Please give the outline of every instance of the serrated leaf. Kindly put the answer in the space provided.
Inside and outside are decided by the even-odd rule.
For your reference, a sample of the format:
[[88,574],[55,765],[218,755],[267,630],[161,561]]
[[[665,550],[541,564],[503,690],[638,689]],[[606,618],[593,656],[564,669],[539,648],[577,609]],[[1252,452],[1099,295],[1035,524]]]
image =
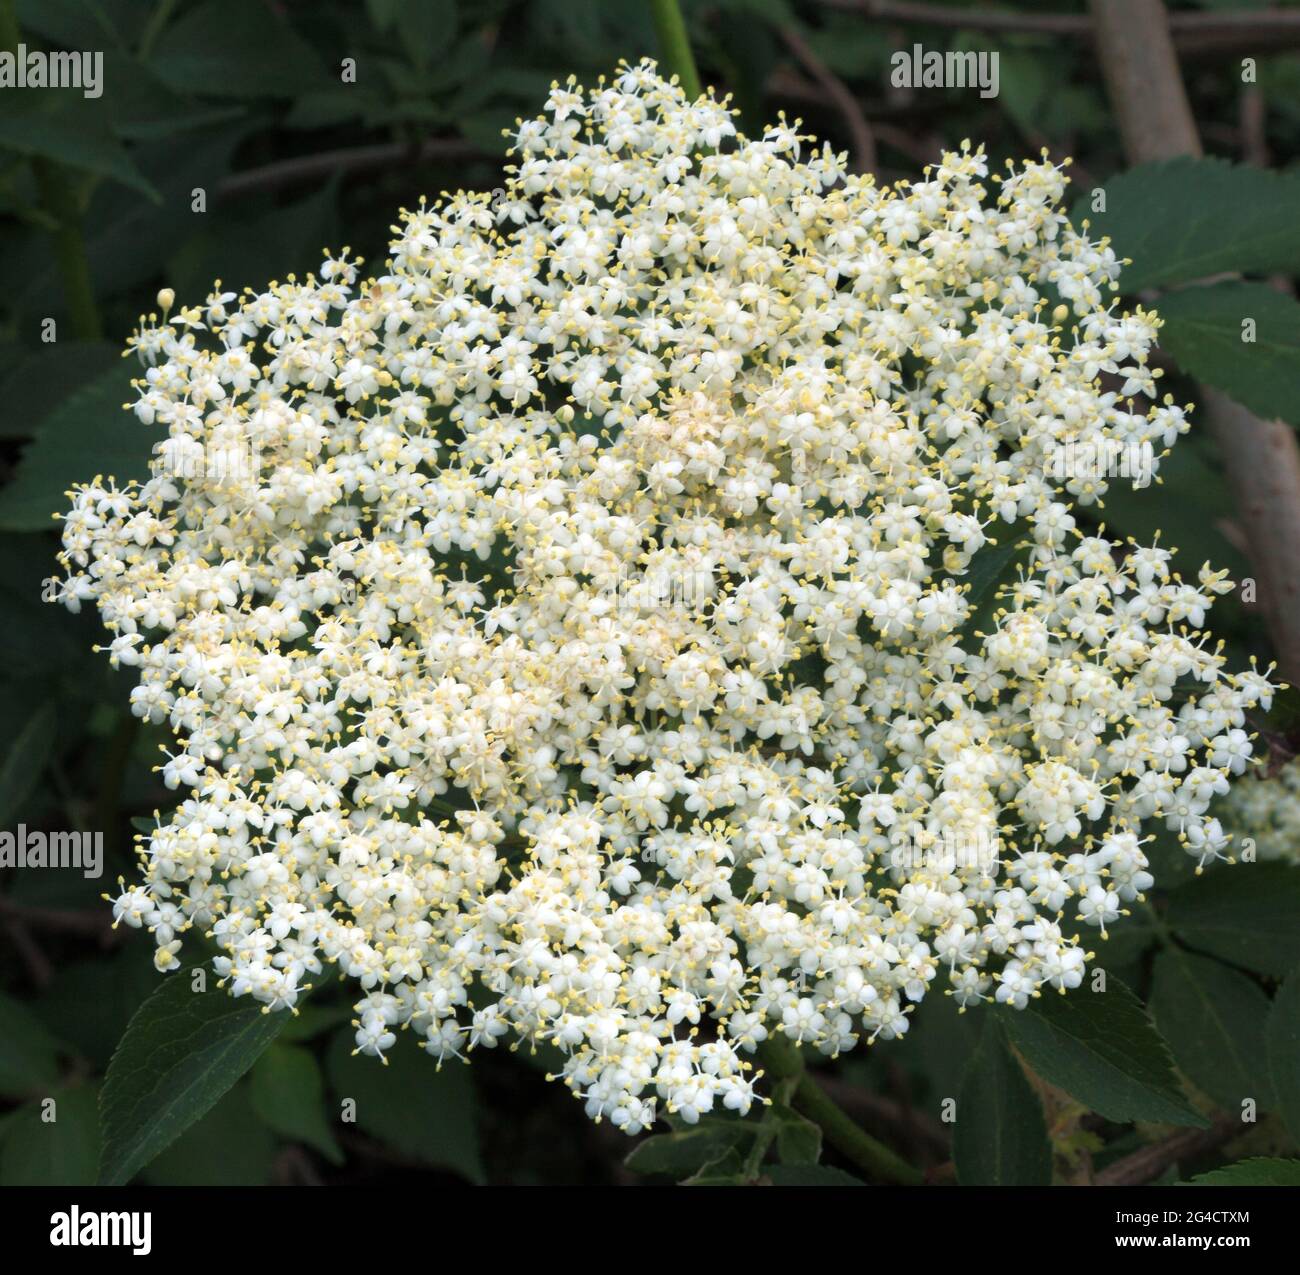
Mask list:
[[1300,868],[1282,863],[1241,863],[1228,868],[1215,868],[1169,894],[1165,923],[1190,946],[1257,972],[1282,977],[1300,962]]
[[1105,182],[1106,212],[1093,212],[1086,196],[1071,216],[1076,227],[1087,217],[1092,238],[1110,236],[1116,256],[1133,259],[1120,276],[1124,291],[1134,292],[1156,284],[1188,281],[1223,272],[1291,272],[1300,267],[1300,176],[1251,166],[1236,166],[1219,159],[1189,157],[1138,166]]
[[88,1085],[52,1094],[52,1107],[40,1102],[29,1102],[7,1120],[0,1135],[0,1186],[85,1186],[94,1184],[99,1153],[99,1133],[95,1087]]
[[287,1013],[263,1013],[260,1006],[236,999],[215,985],[200,993],[192,992],[189,971],[179,971],[168,976],[133,1016],[108,1068],[101,1098],[101,1120],[104,1140],[100,1170],[103,1184],[122,1185],[212,1108],[269,1047],[290,1017]]
[[1264,1031],[1270,1003],[1262,990],[1245,975],[1214,960],[1169,947],[1160,952],[1155,961],[1150,1009],[1180,1068],[1199,1089],[1226,1108],[1235,1111],[1243,1100],[1252,1099],[1265,1109],[1271,1105],[1271,1087],[1265,1065]]
[[990,1013],[985,1022],[978,1047],[968,1062],[958,1102],[953,1140],[953,1153],[958,1180],[963,1185],[1019,1186],[1049,1184],[1051,1179],[1051,1151],[1040,1101],[1009,1048],[998,1020]]
[[1300,969],[1287,977],[1273,999],[1265,1029],[1266,1056],[1271,1086],[1281,1117],[1293,1139],[1300,1143]]
[[1300,1185],[1300,1160],[1282,1158],[1254,1157],[1198,1175],[1179,1185],[1202,1186],[1283,1186],[1292,1187]]
[[456,1171],[474,1183],[482,1183],[484,1174],[477,1128],[473,1082],[469,1067],[455,1060],[438,1068],[434,1059],[416,1046],[406,1033],[387,1054],[387,1067],[378,1058],[353,1054],[353,1031],[345,1028],[332,1040],[327,1059],[327,1074],[336,1098],[354,1100],[356,1124],[363,1130],[400,1151],[432,1165]]
[[303,1142],[319,1151],[334,1164],[342,1163],[343,1157],[325,1116],[324,1081],[314,1056],[304,1047],[276,1042],[253,1065],[250,1080],[250,1095],[254,1111],[269,1128],[287,1138]]
[[1207,1123],[1188,1103],[1179,1086],[1169,1051],[1136,996],[1115,977],[1108,977],[1104,993],[1081,987],[1061,995],[1047,991],[1024,1011],[1007,1014],[1005,1025],[1012,1041],[1036,1073],[1107,1119],[1119,1122],[1142,1120],[1201,1126]]
[[697,1171],[720,1158],[750,1135],[752,1130],[738,1122],[702,1121],[698,1126],[677,1132],[651,1135],[636,1145],[623,1161],[627,1167],[638,1173],[664,1175],[676,1177]]
[[134,396],[129,384],[132,369],[122,362],[75,390],[39,424],[35,437],[23,453],[14,476],[0,497],[0,529],[20,531],[50,530],[55,527],[54,513],[68,508],[67,491],[73,483],[111,475],[120,482],[145,476],[154,443],[161,435],[120,410]]
[[[1215,387],[1260,416],[1300,424],[1300,408],[1294,390],[1297,368],[1300,364],[1300,303],[1264,284],[1232,281],[1185,289],[1162,297],[1157,307],[1164,324],[1160,334],[1160,346],[1174,357],[1182,370]],[[1243,322],[1249,320],[1254,323],[1254,340],[1243,340]]]

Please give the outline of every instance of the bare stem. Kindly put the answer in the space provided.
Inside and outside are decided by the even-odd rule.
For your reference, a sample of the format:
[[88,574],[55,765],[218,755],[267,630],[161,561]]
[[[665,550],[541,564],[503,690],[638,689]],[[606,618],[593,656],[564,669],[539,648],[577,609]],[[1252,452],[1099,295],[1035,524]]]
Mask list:
[[802,1050],[782,1034],[776,1033],[760,1046],[759,1055],[765,1068],[777,1084],[794,1080],[793,1106],[819,1126],[826,1140],[856,1166],[873,1179],[897,1184],[918,1185],[924,1183],[924,1174],[866,1132],[836,1104],[805,1069]]

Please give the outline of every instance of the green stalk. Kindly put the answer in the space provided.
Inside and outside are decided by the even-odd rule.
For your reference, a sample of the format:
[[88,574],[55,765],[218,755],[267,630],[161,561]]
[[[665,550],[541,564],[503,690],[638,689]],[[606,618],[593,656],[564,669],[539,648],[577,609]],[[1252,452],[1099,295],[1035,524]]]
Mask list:
[[57,224],[57,228],[51,232],[73,334],[80,340],[102,339],[103,329],[95,299],[77,199],[68,176],[59,166],[45,159],[35,159],[34,170],[44,209]]
[[169,21],[176,6],[176,0],[159,0],[146,23],[141,35],[137,52],[141,61],[147,61],[156,41]]
[[825,1140],[870,1177],[876,1180],[907,1185],[918,1185],[924,1182],[923,1173],[868,1134],[832,1100],[805,1069],[802,1050],[778,1032],[760,1046],[759,1055],[766,1070],[777,1083],[795,1081],[792,1105],[821,1128]]
[[662,70],[669,75],[676,74],[688,99],[693,101],[701,95],[702,87],[691,49],[685,23],[677,0],[649,0],[661,53]]
[[[60,167],[48,160],[36,158],[32,164],[44,211],[54,224],[51,234],[62,280],[66,303],[74,335],[81,339],[93,340],[102,337],[102,327],[95,301],[81,224],[81,212],[71,183]],[[17,53],[21,35],[13,0],[0,0],[0,46]]]

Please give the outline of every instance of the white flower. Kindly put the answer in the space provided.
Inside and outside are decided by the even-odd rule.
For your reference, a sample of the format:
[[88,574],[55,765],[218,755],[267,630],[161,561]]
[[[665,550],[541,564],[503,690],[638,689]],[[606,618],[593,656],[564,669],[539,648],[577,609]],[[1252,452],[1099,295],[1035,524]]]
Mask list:
[[[176,733],[163,780],[186,797],[141,846],[142,884],[123,888],[114,918],[153,930],[164,970],[192,925],[212,934],[231,993],[290,1007],[326,961],[358,984],[356,1049],[382,1057],[405,1028],[441,1063],[513,1036],[559,1048],[564,1081],[593,1116],[634,1134],[666,1109],[687,1122],[754,1102],[752,1050],[775,1030],[829,1054],[905,1034],[913,1004],[945,987],[964,1006],[1079,987],[1086,960],[1078,929],[1108,926],[1153,883],[1139,835],[1161,818],[1203,859],[1228,846],[1208,806],[1251,756],[1245,711],[1271,701],[1265,674],[1234,674],[1193,632],[1224,580],[1209,569],[1185,583],[1168,554],[1080,533],[1070,504],[1105,495],[1052,477],[1059,447],[1171,441],[1186,428],[1177,407],[1140,408],[1097,383],[1102,370],[1142,383],[1156,316],[1113,314],[1114,255],[1067,224],[1060,171],[1036,162],[993,179],[979,151],[946,154],[924,183],[881,189],[785,126],[745,140],[722,105],[685,98],[643,62],[593,92],[555,88],[548,117],[521,125],[505,198],[463,194],[402,214],[386,268],[366,280],[346,257],[326,259],[319,276],[218,297],[132,339],[145,364],[136,414],[180,455],[228,438],[255,439],[259,464],[208,484],[157,471],[140,486],[84,485],[64,520],[62,602],[94,601],[111,633],[110,659],[139,668],[132,710]],[[1020,518],[1032,542],[1008,585],[984,607],[971,589],[978,555]],[[1073,305],[1077,330],[1049,317],[1049,283]]]

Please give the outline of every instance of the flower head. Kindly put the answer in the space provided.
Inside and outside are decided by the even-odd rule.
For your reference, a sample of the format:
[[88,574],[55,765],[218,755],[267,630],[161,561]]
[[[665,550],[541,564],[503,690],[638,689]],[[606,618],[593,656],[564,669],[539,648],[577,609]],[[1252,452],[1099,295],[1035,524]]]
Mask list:
[[[644,62],[589,91],[557,86],[545,117],[520,125],[505,199],[465,193],[402,214],[385,271],[366,279],[345,251],[314,276],[208,302],[140,332],[139,420],[178,445],[247,447],[257,464],[183,482],[160,460],[143,485],[82,487],[63,528],[68,604],[92,598],[115,638],[109,658],[139,668],[133,711],[177,733],[163,776],[187,797],[141,847],[142,877],[115,905],[120,919],[154,928],[168,965],[187,926],[213,933],[233,992],[285,1007],[328,961],[357,985],[357,1048],[380,1055],[407,1028],[441,1061],[515,1037],[553,1042],[587,1111],[635,1133],[664,1106],[687,1120],[754,1100],[749,1054],[772,1031],[830,1054],[907,1031],[909,1007],[943,986],[965,1006],[990,997],[1014,1005],[1080,985],[1091,943],[1151,884],[1141,830],[1164,821],[1199,859],[1219,845],[1208,803],[1250,754],[1243,714],[1271,694],[1266,677],[1230,674],[1194,632],[1223,578],[1182,579],[1167,555],[1083,532],[1073,511],[1105,496],[1107,477],[1059,474],[1060,447],[1167,446],[1187,425],[1174,405],[1138,405],[1157,319],[1110,310],[1118,262],[1059,211],[1066,178],[1045,161],[991,176],[982,152],[963,145],[914,183],[883,190],[783,122],[755,140],[739,137],[725,103],[686,99]],[[1013,563],[999,606],[974,606],[991,564]]]

